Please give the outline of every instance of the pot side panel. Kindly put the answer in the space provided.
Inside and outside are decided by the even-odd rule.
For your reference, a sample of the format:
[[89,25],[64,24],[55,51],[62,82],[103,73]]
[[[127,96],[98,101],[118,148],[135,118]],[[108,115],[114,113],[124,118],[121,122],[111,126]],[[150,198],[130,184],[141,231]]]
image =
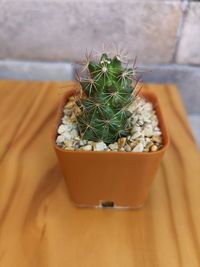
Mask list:
[[98,206],[101,201],[111,201],[117,206],[135,208],[142,206],[147,196],[159,165],[164,153],[168,146],[169,142],[168,134],[164,123],[161,111],[157,97],[153,94],[145,91],[141,93],[146,99],[153,103],[155,109],[159,120],[159,125],[161,129],[163,138],[163,148],[157,152],[149,153],[121,152],[105,152],[83,151],[67,151],[60,148],[54,143],[57,135],[57,129],[61,119],[63,108],[70,96],[77,93],[77,87],[75,86],[73,94],[73,88],[69,91],[66,94],[63,98],[57,114],[56,122],[53,133],[53,143],[68,189],[70,195],[73,202],[79,206]]

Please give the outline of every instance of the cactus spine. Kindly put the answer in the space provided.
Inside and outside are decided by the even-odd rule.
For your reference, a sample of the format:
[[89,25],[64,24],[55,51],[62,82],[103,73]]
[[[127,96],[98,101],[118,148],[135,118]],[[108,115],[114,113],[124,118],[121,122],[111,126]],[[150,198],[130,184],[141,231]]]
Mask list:
[[115,142],[120,137],[124,137],[130,134],[130,125],[129,121],[130,113],[127,108],[132,102],[134,98],[133,92],[134,90],[133,81],[134,73],[135,73],[133,68],[127,68],[123,66],[119,56],[114,56],[113,58],[109,58],[107,54],[103,53],[98,63],[88,60],[87,67],[87,77],[79,79],[82,89],[82,95],[76,102],[81,111],[77,118],[78,127],[82,138],[91,141],[102,141],[108,144]]

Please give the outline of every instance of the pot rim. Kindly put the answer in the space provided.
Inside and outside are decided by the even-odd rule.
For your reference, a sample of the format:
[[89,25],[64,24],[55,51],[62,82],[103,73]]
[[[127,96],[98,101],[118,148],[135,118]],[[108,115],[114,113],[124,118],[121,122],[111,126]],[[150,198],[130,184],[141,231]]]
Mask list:
[[60,151],[67,153],[75,153],[92,154],[121,155],[126,154],[124,155],[129,155],[134,156],[132,155],[143,156],[141,155],[155,156],[164,153],[168,147],[170,143],[168,131],[166,127],[165,121],[164,121],[158,98],[155,93],[149,91],[145,89],[142,90],[139,95],[145,98],[152,103],[156,112],[158,119],[161,124],[160,128],[162,133],[163,139],[164,140],[162,148],[157,151],[151,152],[137,152],[115,151],[95,151],[73,150],[66,150],[61,148],[57,145],[55,141],[57,134],[57,130],[61,120],[61,118],[63,114],[63,108],[68,98],[73,95],[78,94],[78,92],[76,88],[74,86],[74,88],[66,92],[62,98],[62,100],[57,111],[55,122],[53,129],[52,139],[54,148]]

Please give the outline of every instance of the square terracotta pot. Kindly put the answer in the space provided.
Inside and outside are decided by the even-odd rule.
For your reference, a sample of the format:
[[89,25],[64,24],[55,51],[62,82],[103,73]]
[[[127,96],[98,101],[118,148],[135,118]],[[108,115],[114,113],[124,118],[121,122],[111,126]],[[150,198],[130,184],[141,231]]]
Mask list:
[[144,203],[146,199],[160,162],[168,146],[169,142],[168,134],[164,123],[157,97],[153,94],[148,92],[143,92],[142,95],[154,105],[159,121],[159,127],[161,128],[163,141],[163,146],[159,151],[153,152],[133,152],[79,151],[69,151],[62,149],[56,145],[57,129],[63,115],[63,109],[68,100],[69,97],[74,94],[74,87],[63,98],[57,113],[56,124],[53,130],[53,144],[64,178],[66,182],[71,199],[78,207],[104,207],[137,208],[141,207]]

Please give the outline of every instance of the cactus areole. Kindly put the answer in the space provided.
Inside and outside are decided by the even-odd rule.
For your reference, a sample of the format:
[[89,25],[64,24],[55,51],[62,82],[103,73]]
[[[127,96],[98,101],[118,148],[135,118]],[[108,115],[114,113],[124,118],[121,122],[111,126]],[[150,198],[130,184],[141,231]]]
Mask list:
[[125,137],[129,135],[131,129],[129,121],[130,113],[128,107],[134,99],[133,91],[134,91],[133,81],[135,73],[134,68],[127,68],[123,66],[119,56],[114,56],[113,58],[109,58],[107,54],[102,54],[99,63],[88,61],[87,66],[87,77],[81,78],[79,80],[83,92],[76,102],[81,111],[77,118],[77,122],[80,135],[83,139],[94,141],[102,141],[108,144],[115,142],[120,137]]

